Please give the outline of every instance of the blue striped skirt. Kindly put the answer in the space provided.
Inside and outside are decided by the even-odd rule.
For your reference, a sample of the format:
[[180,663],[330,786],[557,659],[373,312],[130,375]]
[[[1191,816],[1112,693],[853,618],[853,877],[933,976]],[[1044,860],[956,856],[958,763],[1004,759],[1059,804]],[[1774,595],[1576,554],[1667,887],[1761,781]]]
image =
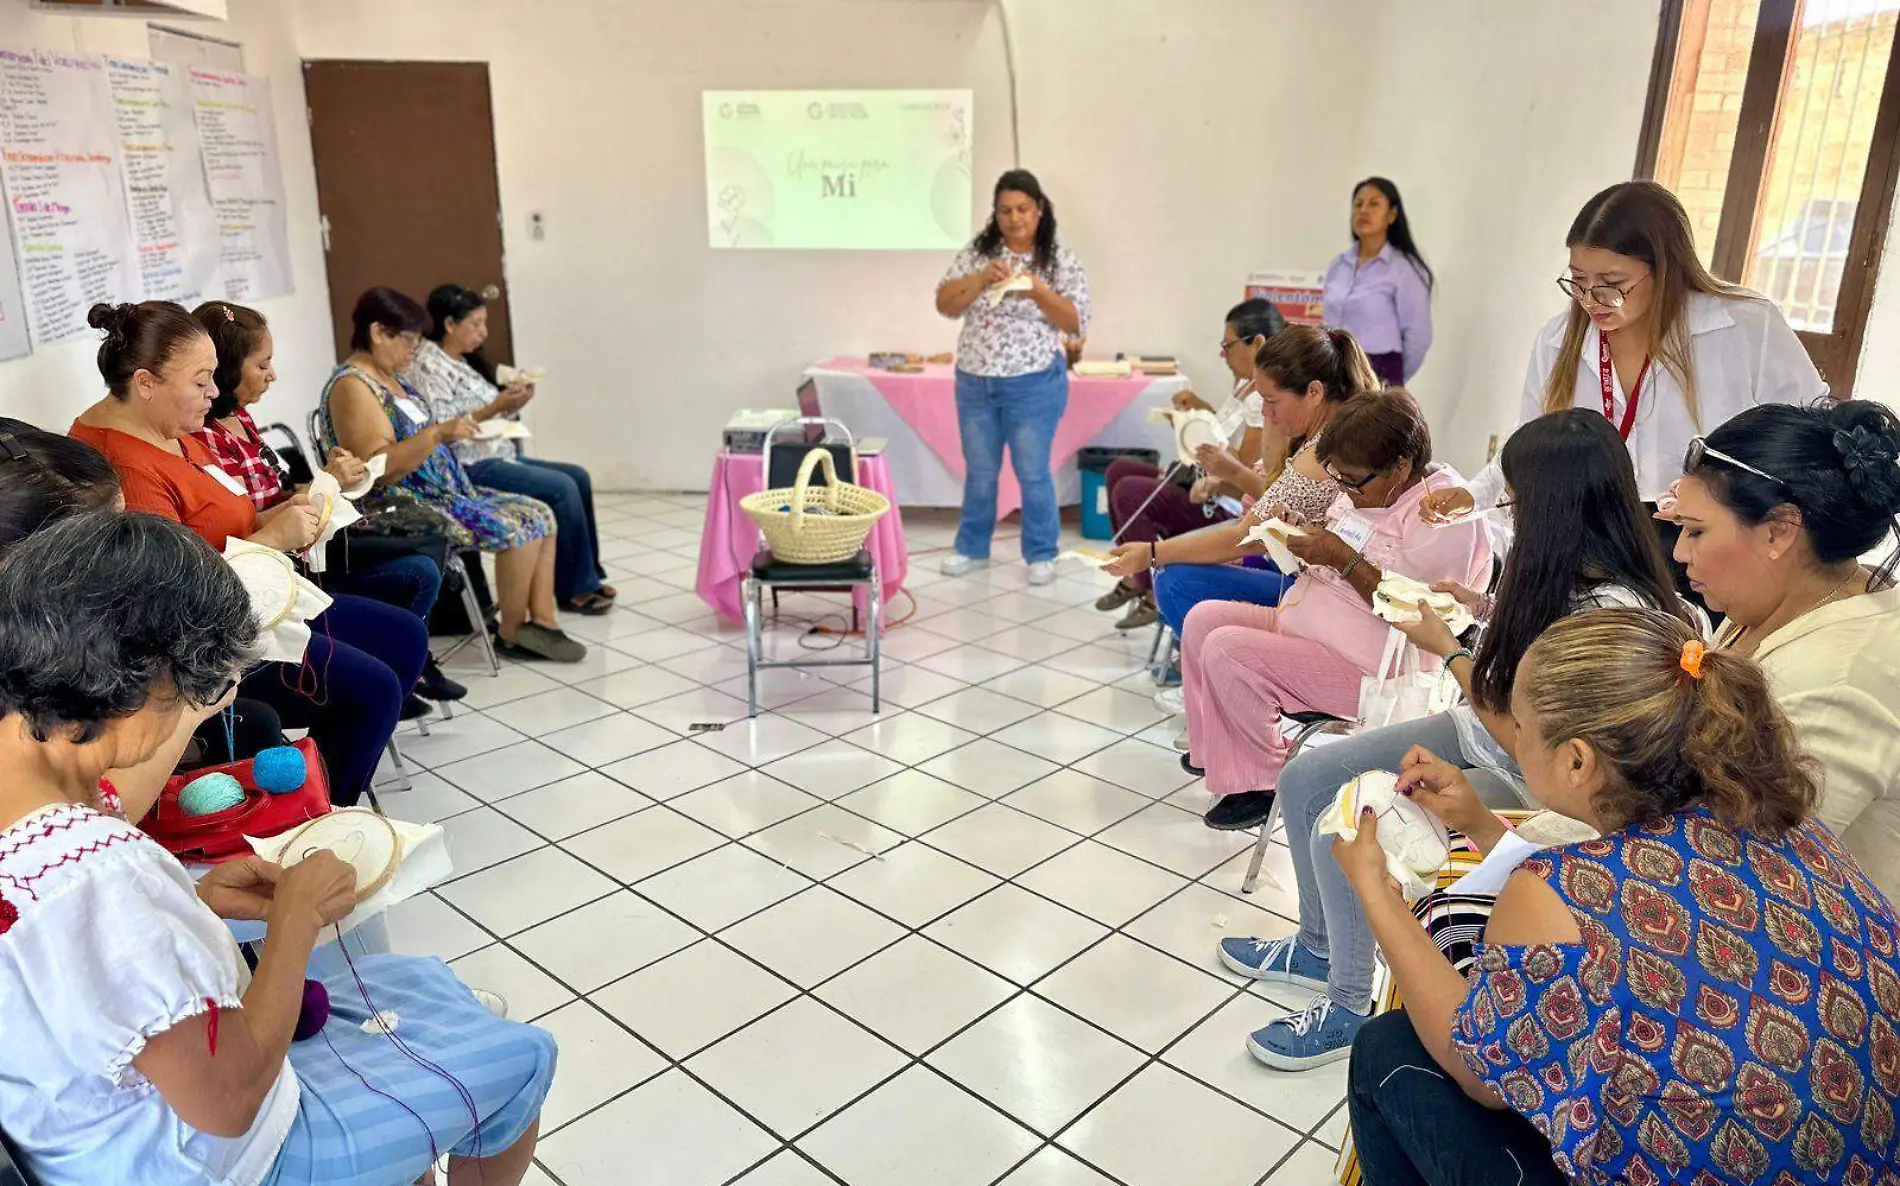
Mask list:
[[[270,1186],[338,1184],[409,1186],[431,1165],[431,1149],[471,1157],[496,1155],[522,1137],[536,1119],[552,1080],[557,1055],[554,1038],[541,1028],[494,1018],[440,960],[398,955],[354,956],[356,969],[368,991],[369,1005],[334,944],[313,952],[309,975],[322,981],[331,998],[331,1018],[319,1035],[293,1044],[289,1058],[302,1090],[298,1115],[266,1182]],[[390,1037],[364,1031],[361,1023],[377,1011],[397,1014],[396,1037],[457,1080],[473,1100],[473,1111],[449,1081],[413,1062]]]

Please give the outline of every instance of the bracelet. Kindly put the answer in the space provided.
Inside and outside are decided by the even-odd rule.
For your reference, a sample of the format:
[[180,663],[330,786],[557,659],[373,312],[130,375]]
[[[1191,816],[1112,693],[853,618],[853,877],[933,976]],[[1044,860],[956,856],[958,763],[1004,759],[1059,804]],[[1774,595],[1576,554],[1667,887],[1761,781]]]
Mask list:
[[1351,560],[1344,569],[1339,570],[1339,575],[1342,580],[1347,579],[1351,573],[1358,565],[1363,558],[1360,553],[1355,552]]
[[1475,653],[1469,647],[1461,647],[1444,657],[1443,665],[1448,669],[1453,661],[1462,657],[1472,662],[1475,668]]
[[1149,573],[1160,573],[1165,566],[1160,562],[1158,552],[1158,541],[1150,544],[1150,558],[1148,569]]

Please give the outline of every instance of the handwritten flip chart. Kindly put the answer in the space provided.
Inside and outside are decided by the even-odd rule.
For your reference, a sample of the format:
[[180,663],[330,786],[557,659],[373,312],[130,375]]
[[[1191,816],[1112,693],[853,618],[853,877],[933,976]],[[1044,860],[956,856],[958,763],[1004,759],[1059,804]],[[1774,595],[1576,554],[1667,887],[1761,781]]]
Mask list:
[[269,81],[259,77],[193,68],[189,72],[208,188],[220,229],[221,265],[228,297],[235,301],[253,301],[287,294],[293,290],[285,203]]
[[86,312],[94,302],[135,296],[137,278],[131,263],[131,243],[119,165],[119,139],[104,60],[100,56],[39,50],[0,49],[0,182],[4,185],[17,255],[26,316],[34,345],[87,333]]
[[183,67],[107,55],[106,65],[120,141],[123,181],[142,299],[171,300],[190,305],[224,292],[220,266],[220,229],[207,188],[191,87]]

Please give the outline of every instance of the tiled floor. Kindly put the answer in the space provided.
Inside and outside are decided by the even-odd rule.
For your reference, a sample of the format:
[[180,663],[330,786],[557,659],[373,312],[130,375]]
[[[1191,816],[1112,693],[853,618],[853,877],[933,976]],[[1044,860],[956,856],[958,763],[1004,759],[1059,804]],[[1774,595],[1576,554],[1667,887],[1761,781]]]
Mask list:
[[[1152,633],[1121,636],[1090,606],[1104,579],[1084,570],[1035,590],[1016,561],[955,582],[934,572],[954,528],[942,515],[908,517],[916,614],[885,641],[883,714],[871,715],[866,668],[767,672],[761,717],[746,721],[743,632],[714,618],[692,592],[703,497],[604,496],[603,547],[625,609],[568,623],[593,649],[581,666],[509,665],[494,679],[457,660],[472,694],[454,720],[403,738],[415,789],[382,797],[392,815],[444,823],[457,876],[389,916],[397,949],[438,955],[558,1036],[562,1052],[532,1183],[741,1186],[1258,1186],[1324,1181],[1343,1130],[1344,1063],[1296,1076],[1269,1072],[1246,1056],[1245,1035],[1302,999],[1224,974],[1213,953],[1223,933],[1288,933],[1292,898],[1268,882],[1250,899],[1237,893],[1251,836],[1211,832],[1196,818],[1206,794],[1179,769],[1143,666]],[[839,641],[785,625],[769,636],[775,654]],[[792,593],[784,611],[805,620],[837,613],[840,603]],[[1268,868],[1291,886],[1286,849],[1276,845]]]

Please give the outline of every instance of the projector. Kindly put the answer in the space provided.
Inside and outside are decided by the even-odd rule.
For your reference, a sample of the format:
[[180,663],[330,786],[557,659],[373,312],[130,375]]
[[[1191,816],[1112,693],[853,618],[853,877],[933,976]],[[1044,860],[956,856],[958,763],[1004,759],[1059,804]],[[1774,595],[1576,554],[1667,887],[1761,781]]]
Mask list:
[[766,434],[776,425],[783,421],[798,419],[799,411],[787,409],[742,409],[733,413],[723,431],[724,447],[733,453],[762,453]]

